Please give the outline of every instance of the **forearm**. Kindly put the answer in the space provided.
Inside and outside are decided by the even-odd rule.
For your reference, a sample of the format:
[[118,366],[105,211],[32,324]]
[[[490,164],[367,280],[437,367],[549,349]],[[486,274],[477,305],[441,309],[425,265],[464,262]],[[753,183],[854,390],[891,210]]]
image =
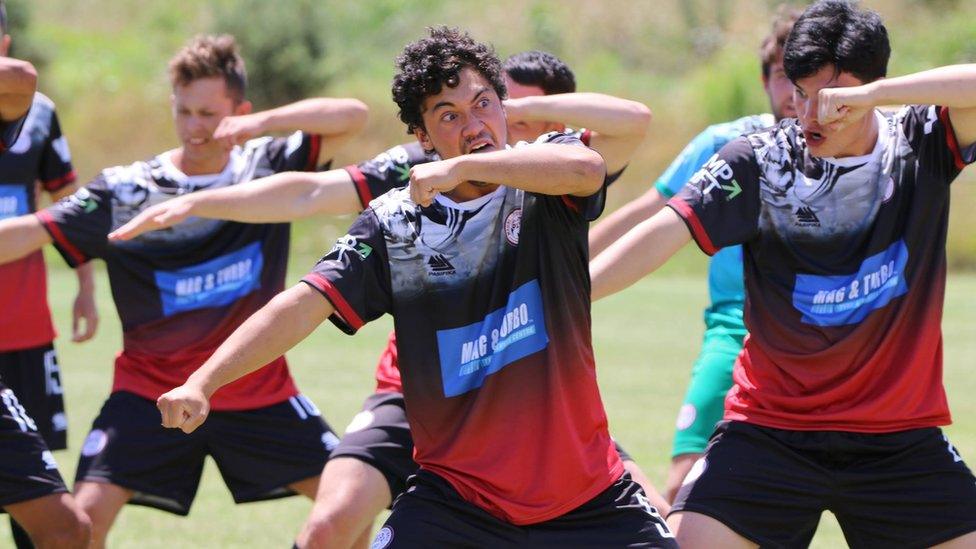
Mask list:
[[976,64],[961,64],[941,67],[899,77],[879,80],[866,85],[870,91],[871,99],[875,105],[906,104],[933,104],[964,109],[976,107]]
[[37,84],[37,73],[32,64],[26,61],[5,57],[0,57],[0,120],[7,121],[15,120],[24,114],[30,107]]
[[259,113],[263,118],[263,128],[267,133],[298,131],[329,136],[357,132],[364,127],[368,116],[368,107],[360,100],[349,98],[311,98]]
[[355,213],[363,209],[349,175],[342,169],[325,172],[287,172],[276,174],[248,184],[195,193],[185,197],[191,203],[191,215],[202,217],[252,223],[268,223],[285,222],[314,215],[334,215]]
[[38,219],[33,215],[29,214],[0,221],[0,264],[4,264],[21,258],[53,241]]
[[77,267],[75,270],[79,286],[79,294],[93,295],[94,293],[95,285],[93,267],[91,262],[87,262]]
[[516,101],[522,102],[521,117],[529,121],[557,121],[575,127],[584,127],[605,136],[617,136],[638,139],[642,139],[646,132],[652,116],[650,109],[641,103],[608,95],[595,93],[570,93],[542,96],[533,96],[522,98]]
[[594,258],[638,224],[654,215],[663,208],[668,200],[653,188],[648,192],[636,199],[624,205],[589,230],[589,239],[590,257]]
[[598,191],[602,185],[606,171],[603,159],[599,154],[585,147],[554,144],[537,144],[497,152],[468,154],[450,159],[455,162],[461,180],[499,184],[541,194],[588,196]]
[[691,235],[681,218],[671,208],[665,208],[654,216],[642,222],[590,262],[592,286],[592,297],[594,301],[623,290],[661,266],[684,245],[691,239]]
[[235,330],[203,365],[188,378],[186,385],[193,385],[200,388],[208,398],[221,387],[262,367],[283,354],[311,334],[318,325],[332,314],[333,308],[329,302],[306,284],[301,283],[278,295]]

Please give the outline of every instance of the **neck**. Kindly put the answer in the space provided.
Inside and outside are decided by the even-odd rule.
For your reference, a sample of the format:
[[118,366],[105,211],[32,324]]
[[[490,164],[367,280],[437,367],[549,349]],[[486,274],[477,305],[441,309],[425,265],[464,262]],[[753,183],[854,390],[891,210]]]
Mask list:
[[860,123],[859,134],[861,137],[851,144],[850,151],[843,155],[838,155],[838,157],[847,156],[861,156],[869,154],[873,151],[878,139],[879,133],[879,128],[878,121],[873,109],[864,117],[864,120]]
[[217,174],[223,171],[230,159],[230,154],[195,159],[186,155],[184,149],[181,147],[171,152],[171,160],[175,167],[188,176]]
[[455,202],[460,203],[476,199],[489,194],[495,191],[500,185],[477,182],[465,181],[444,195]]

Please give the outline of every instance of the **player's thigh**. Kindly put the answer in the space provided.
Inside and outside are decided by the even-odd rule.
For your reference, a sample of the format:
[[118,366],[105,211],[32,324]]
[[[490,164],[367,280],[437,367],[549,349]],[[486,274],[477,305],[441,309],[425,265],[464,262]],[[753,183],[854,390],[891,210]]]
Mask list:
[[28,533],[34,541],[38,541],[50,534],[63,535],[67,534],[71,537],[85,537],[90,536],[90,522],[88,517],[71,495],[67,493],[57,493],[40,497],[3,507]]
[[744,549],[758,547],[758,545],[741,536],[720,521],[707,515],[691,512],[673,513],[668,519],[668,523],[671,529],[675,534],[678,545],[684,549],[708,549],[720,547],[727,549],[740,548]]
[[271,499],[294,494],[293,484],[299,483],[299,487],[310,487],[321,474],[331,451],[339,444],[339,438],[322,418],[319,411],[310,400],[300,394],[281,403],[257,409],[242,411],[212,411],[207,423],[206,445],[228,487],[237,503]]
[[937,427],[877,435],[845,434],[852,465],[838,472],[841,489],[832,508],[851,547],[886,545],[929,546],[944,543],[976,531],[976,478],[946,436]]

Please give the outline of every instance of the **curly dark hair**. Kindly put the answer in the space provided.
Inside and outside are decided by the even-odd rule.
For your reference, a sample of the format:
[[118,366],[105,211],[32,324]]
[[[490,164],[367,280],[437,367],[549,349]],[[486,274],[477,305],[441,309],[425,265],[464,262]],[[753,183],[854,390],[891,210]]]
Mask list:
[[458,85],[458,75],[463,68],[471,67],[483,76],[492,86],[501,99],[507,98],[507,91],[502,73],[501,64],[491,45],[476,42],[468,33],[455,28],[441,26],[428,28],[429,36],[407,45],[396,60],[397,73],[394,77],[392,85],[392,96],[399,108],[399,117],[408,127],[408,134],[418,128],[424,128],[422,117],[422,105],[426,98],[440,93],[444,85],[454,87]]

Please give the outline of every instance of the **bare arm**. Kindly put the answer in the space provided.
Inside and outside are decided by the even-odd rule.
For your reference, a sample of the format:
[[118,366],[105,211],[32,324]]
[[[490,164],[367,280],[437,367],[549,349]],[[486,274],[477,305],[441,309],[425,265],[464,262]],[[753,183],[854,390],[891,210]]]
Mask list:
[[976,63],[941,67],[904,76],[880,80],[861,86],[845,88],[829,88],[819,91],[818,116],[822,124],[843,124],[847,118],[852,118],[861,110],[881,105],[900,104],[931,104],[949,107],[949,114],[959,146],[964,148],[976,142]]
[[363,209],[353,181],[344,168],[324,172],[283,172],[247,184],[191,193],[148,208],[108,236],[114,240],[129,240],[145,232],[172,226],[192,216],[252,223],[265,223],[286,222],[314,215],[336,215],[357,213]]
[[634,152],[644,139],[652,118],[651,110],[645,104],[608,95],[595,93],[567,93],[505,100],[506,111],[510,122],[521,120],[532,121],[556,121],[576,127],[584,127],[592,131],[590,145],[605,157],[608,173],[616,173],[629,163]]
[[16,120],[25,114],[31,106],[37,83],[37,73],[32,64],[26,61],[5,57],[0,57],[0,120],[5,121]]
[[317,165],[332,157],[339,147],[363,129],[368,117],[368,107],[360,100],[348,98],[314,98],[300,101],[273,109],[245,115],[227,117],[223,119],[214,133],[214,139],[227,140],[228,145],[240,144],[254,137],[270,133],[301,131],[322,136],[322,144],[317,161]]
[[52,239],[39,220],[31,214],[0,220],[0,264],[4,264],[21,258],[41,248],[46,244],[51,243]]
[[556,144],[542,143],[496,152],[468,154],[441,161],[417,165],[411,168],[410,182],[411,198],[417,203],[425,206],[430,204],[436,194],[450,191],[462,182],[473,181],[503,185],[541,194],[560,195],[590,196],[601,189],[605,175],[605,165],[601,155],[586,147]]
[[623,290],[662,265],[691,239],[691,234],[681,217],[670,208],[664,208],[652,217],[640,223],[601,254],[591,261],[590,266],[592,286],[592,297],[594,301]]
[[660,194],[655,188],[652,188],[636,199],[625,204],[589,230],[589,244],[591,259],[596,257],[614,242],[619,239],[639,223],[651,217],[663,208],[667,202],[667,198]]
[[160,396],[157,403],[162,415],[163,427],[179,428],[188,433],[201,426],[209,411],[209,399],[217,389],[258,369],[280,356],[303,340],[334,312],[331,303],[314,289],[302,282],[279,294],[236,329],[203,365],[192,374],[183,385]]

